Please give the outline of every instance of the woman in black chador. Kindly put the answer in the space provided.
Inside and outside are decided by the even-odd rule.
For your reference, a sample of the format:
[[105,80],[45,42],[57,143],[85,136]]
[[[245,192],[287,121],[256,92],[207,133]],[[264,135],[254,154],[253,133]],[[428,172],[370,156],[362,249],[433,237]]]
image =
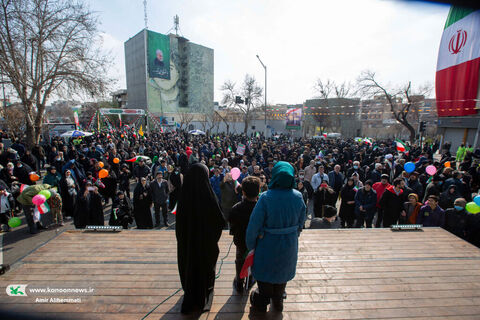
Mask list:
[[134,214],[135,221],[138,229],[149,229],[153,228],[153,223],[151,214],[151,210],[152,200],[150,191],[149,186],[147,183],[146,178],[142,177],[135,187],[133,200]]
[[212,302],[215,277],[215,270],[217,259],[219,254],[218,241],[225,223],[222,213],[210,184],[208,170],[205,165],[198,163],[191,166],[185,176],[177,208],[176,221],[177,255],[179,272],[184,293],[181,311],[183,313],[209,311]]

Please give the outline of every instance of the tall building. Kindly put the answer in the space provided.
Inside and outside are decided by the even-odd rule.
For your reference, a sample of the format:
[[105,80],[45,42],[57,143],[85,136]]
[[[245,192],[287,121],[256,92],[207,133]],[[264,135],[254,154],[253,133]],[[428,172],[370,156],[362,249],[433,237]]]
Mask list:
[[186,38],[173,34],[165,35],[144,29],[125,42],[125,61],[128,97],[127,108],[134,109],[138,108],[145,109],[158,116],[174,117],[180,113],[195,113],[206,108],[213,108],[214,84],[214,50],[191,42]]

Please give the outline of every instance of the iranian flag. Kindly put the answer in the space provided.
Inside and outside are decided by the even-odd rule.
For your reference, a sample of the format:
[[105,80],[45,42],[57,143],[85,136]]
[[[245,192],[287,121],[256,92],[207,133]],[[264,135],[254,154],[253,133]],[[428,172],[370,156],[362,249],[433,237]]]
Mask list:
[[404,142],[398,139],[396,141],[396,148],[398,152],[404,152],[408,150],[408,148]]
[[480,57],[480,10],[476,10],[452,6],[448,15],[444,29],[440,45],[437,64],[436,81],[436,88],[437,110],[439,117],[450,116],[463,116],[476,114],[475,105],[478,97],[479,81]]
[[250,250],[246,257],[240,273],[240,278],[243,279],[248,277],[252,274],[251,267],[253,266],[254,258],[254,250]]
[[174,215],[176,215],[177,211],[177,207],[178,203],[177,202],[174,208],[171,213]]

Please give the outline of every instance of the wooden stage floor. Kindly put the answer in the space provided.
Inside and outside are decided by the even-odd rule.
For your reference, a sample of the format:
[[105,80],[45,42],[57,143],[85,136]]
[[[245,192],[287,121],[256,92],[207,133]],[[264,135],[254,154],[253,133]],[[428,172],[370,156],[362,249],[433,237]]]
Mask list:
[[[392,319],[480,319],[480,250],[441,229],[430,228],[417,232],[394,232],[387,229],[307,230],[300,235],[300,251],[296,278],[287,285],[287,298],[282,316],[268,312],[266,319]],[[0,310],[29,312],[36,316],[71,319],[140,319],[180,287],[176,262],[176,244],[174,231],[149,231],[131,230],[118,233],[90,233],[78,231],[66,231],[13,266],[11,271],[0,277],[2,289]],[[250,306],[246,296],[235,295],[233,288],[235,247],[231,251],[222,268],[221,276],[216,283],[212,312],[201,315],[201,319],[251,319],[260,317],[249,314]],[[81,303],[35,303],[37,296],[28,293],[28,288],[37,286],[80,287],[94,287],[94,295],[81,296]],[[180,308],[182,290],[149,314],[148,319],[181,319]],[[6,296],[5,289],[9,284],[27,284],[27,297]],[[225,231],[220,241],[220,258],[225,256],[232,239]]]

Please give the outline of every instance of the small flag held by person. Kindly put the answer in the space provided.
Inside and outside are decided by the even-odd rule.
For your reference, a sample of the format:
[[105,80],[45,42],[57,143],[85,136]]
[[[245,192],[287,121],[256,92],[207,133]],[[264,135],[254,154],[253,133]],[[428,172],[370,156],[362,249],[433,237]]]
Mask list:
[[252,265],[253,267],[254,257],[254,250],[251,250],[247,255],[244,263],[240,273],[240,278],[243,279],[248,277],[252,274],[251,269]]
[[174,215],[176,215],[177,211],[177,204],[179,203],[175,204],[175,206],[172,211],[171,213]]

